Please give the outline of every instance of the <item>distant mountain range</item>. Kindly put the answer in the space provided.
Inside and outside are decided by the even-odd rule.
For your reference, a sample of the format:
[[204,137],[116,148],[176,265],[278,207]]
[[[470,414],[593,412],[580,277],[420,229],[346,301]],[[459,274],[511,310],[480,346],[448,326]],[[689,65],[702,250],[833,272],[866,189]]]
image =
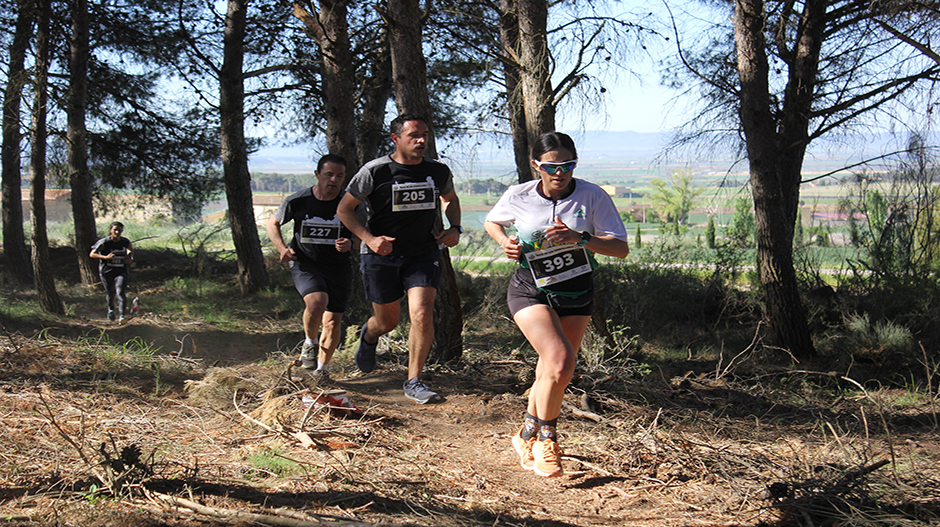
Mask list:
[[[662,164],[657,161],[669,143],[671,137],[666,133],[646,133],[615,131],[587,131],[571,133],[576,143],[580,160],[579,174],[583,177],[628,181],[635,178],[662,177],[677,167],[690,167],[697,171],[707,172],[744,174],[747,170],[746,163],[733,164],[735,153],[729,152],[711,159],[689,160],[689,153],[671,156],[667,163]],[[507,136],[499,139],[481,135],[439,142],[438,147],[441,156],[451,167],[457,178],[513,180],[514,172],[511,145]],[[888,134],[880,134],[870,138],[846,139],[839,143],[829,141],[811,145],[804,166],[805,173],[824,173],[896,150],[899,140]],[[290,146],[270,145],[262,148],[250,157],[251,172],[312,173],[317,160],[326,148],[322,146]]]

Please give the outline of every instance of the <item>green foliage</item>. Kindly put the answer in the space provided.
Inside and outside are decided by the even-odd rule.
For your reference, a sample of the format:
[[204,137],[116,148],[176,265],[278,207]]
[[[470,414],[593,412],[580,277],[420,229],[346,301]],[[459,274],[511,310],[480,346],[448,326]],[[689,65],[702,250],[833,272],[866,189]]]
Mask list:
[[641,228],[640,224],[637,224],[636,228],[635,237],[635,244],[636,248],[641,248],[642,246],[642,241]]
[[115,189],[132,188],[145,195],[166,196],[170,200],[175,221],[183,225],[198,220],[205,203],[219,196],[223,189],[222,173],[218,168],[221,153],[216,130],[205,126],[206,116],[196,114],[179,117],[167,116],[152,112],[126,112],[117,125],[104,133],[91,135],[90,147],[91,171],[104,187]]
[[[672,185],[667,187],[667,183],[659,179],[654,179],[650,184],[652,188],[650,195],[656,214],[664,224],[683,225],[687,223],[689,213],[695,205],[695,201],[704,189],[700,187],[693,187],[692,182],[693,176],[689,169],[672,172],[670,183]],[[673,231],[679,231],[676,226]]]
[[[312,185],[315,180],[315,173],[290,173],[286,174],[278,173],[254,172],[251,175],[251,187],[254,192],[274,192],[287,195]],[[347,179],[351,177],[351,174],[347,174]]]
[[820,225],[815,225],[810,227],[808,231],[810,242],[819,247],[828,247],[831,245],[830,238],[831,231],[828,226]]
[[663,236],[679,238],[689,230],[688,226],[675,222],[668,222],[660,224],[659,231]]
[[[595,300],[603,305],[599,309],[611,323],[612,333],[618,328],[629,328],[631,338],[627,339],[626,329],[620,334],[618,347],[612,352],[608,351],[607,359],[621,355],[645,362],[640,352],[650,344],[659,349],[685,346],[690,341],[710,338],[700,333],[707,328],[730,327],[724,338],[738,340],[737,330],[745,319],[755,321],[759,314],[753,294],[749,291],[726,286],[724,281],[715,277],[724,275],[726,271],[677,268],[663,263],[654,263],[649,258],[644,265],[626,264],[601,266],[595,273]],[[742,342],[750,337],[740,334]],[[721,342],[710,342],[717,347]],[[655,259],[663,259],[662,254]]]
[[638,353],[641,346],[641,338],[632,332],[631,328],[616,324],[613,320],[608,320],[606,325],[609,329],[608,338],[597,334],[594,330],[589,328],[582,345],[578,358],[585,370],[591,372],[616,372],[617,378],[640,378],[650,373],[651,369],[650,365],[639,361],[632,357]]
[[883,320],[872,323],[868,314],[850,315],[844,323],[844,339],[839,343],[839,348],[856,357],[874,359],[881,363],[906,364],[912,364],[916,362],[917,356],[913,338],[909,329],[892,321]]
[[106,488],[101,488],[96,484],[91,484],[87,490],[77,492],[77,494],[87,501],[93,507],[99,506],[101,501],[108,499],[109,492]]
[[182,228],[176,233],[184,255],[192,259],[193,269],[197,277],[204,277],[209,270],[211,264],[220,251],[212,251],[212,247],[219,247],[220,238],[231,233],[228,222],[224,221],[214,225],[202,223],[189,227]]
[[794,233],[794,246],[802,245],[804,238],[804,231],[802,221],[802,209],[797,207],[797,212]]
[[287,477],[298,474],[303,473],[303,467],[298,463],[285,457],[285,453],[279,449],[267,447],[253,453],[249,456],[247,461],[249,465],[267,473],[281,477]]
[[716,249],[716,230],[715,226],[714,215],[709,215],[707,225],[704,233],[705,237],[706,245],[709,249]]
[[477,195],[481,194],[499,196],[503,194],[508,187],[506,184],[491,178],[483,180],[479,179],[472,179],[459,182],[456,186],[457,192],[460,194]]
[[866,280],[869,286],[892,288],[923,285],[925,281],[934,281],[934,274],[940,267],[940,250],[937,225],[940,220],[940,193],[936,185],[940,171],[930,154],[931,150],[918,135],[910,139],[906,158],[899,160],[896,167],[886,174],[859,174],[850,184],[846,196],[840,203],[840,208],[849,218],[850,239],[858,254],[856,268],[871,274],[872,279]]
[[735,209],[730,224],[726,230],[726,235],[734,245],[740,248],[755,247],[756,224],[754,215],[752,211],[752,198],[749,196],[742,196],[735,200]]
[[621,210],[619,213],[622,221],[626,224],[640,222],[633,211]]

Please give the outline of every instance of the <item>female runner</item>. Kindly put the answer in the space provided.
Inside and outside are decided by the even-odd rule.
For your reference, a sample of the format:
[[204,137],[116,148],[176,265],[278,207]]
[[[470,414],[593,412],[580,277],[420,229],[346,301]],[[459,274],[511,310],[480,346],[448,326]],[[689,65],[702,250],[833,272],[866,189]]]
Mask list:
[[[511,439],[522,467],[541,476],[552,477],[562,475],[561,453],[556,428],[565,390],[573,375],[577,354],[592,314],[594,253],[620,258],[626,257],[629,251],[626,230],[610,196],[597,185],[572,177],[578,156],[573,140],[564,133],[548,132],[538,137],[531,149],[532,167],[537,176],[534,180],[510,187],[486,217],[484,227],[509,258],[518,261],[520,265],[512,275],[507,295],[509,308],[517,325],[538,354],[535,379],[531,388],[522,427]],[[514,226],[515,234],[506,233],[509,226]]]

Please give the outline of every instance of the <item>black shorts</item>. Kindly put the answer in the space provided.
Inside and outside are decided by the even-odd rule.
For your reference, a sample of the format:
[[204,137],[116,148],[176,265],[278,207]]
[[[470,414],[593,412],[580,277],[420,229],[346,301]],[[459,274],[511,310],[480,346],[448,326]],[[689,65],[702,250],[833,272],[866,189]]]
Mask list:
[[510,311],[513,316],[519,311],[527,307],[535,305],[546,305],[552,308],[560,316],[591,316],[593,309],[593,288],[589,289],[583,294],[574,298],[565,296],[551,295],[545,291],[537,288],[531,271],[520,267],[512,274],[507,292],[507,301]]
[[296,289],[302,297],[317,292],[325,292],[328,297],[327,311],[335,313],[341,313],[345,311],[351,291],[352,270],[350,266],[346,266],[347,272],[326,271],[311,262],[300,260],[292,260],[289,265]]
[[361,255],[361,268],[366,299],[374,304],[387,304],[401,299],[407,290],[414,287],[438,287],[441,273],[439,252],[435,250],[420,255],[412,256],[384,256],[371,253]]

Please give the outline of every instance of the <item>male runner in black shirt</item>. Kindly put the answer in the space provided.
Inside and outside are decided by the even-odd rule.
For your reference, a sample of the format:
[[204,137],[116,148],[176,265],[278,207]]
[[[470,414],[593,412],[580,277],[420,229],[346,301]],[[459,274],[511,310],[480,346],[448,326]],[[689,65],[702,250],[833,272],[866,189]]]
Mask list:
[[[329,153],[320,159],[315,175],[318,183],[286,198],[266,225],[267,234],[278,250],[281,262],[289,262],[295,286],[305,302],[303,318],[305,338],[301,354],[302,367],[314,370],[315,375],[327,376],[329,362],[341,339],[341,322],[348,300],[352,275],[349,252],[352,246],[349,232],[341,223],[335,211],[342,197],[342,187],[347,163],[343,157]],[[282,225],[294,221],[293,236],[290,246],[285,245],[280,229]],[[317,331],[323,328],[317,341]]]
[[[395,328],[399,320],[401,298],[407,293],[410,319],[408,379],[404,385],[404,395],[420,404],[441,400],[438,394],[428,389],[420,377],[433,341],[433,308],[440,276],[439,244],[453,248],[459,241],[461,212],[450,169],[441,162],[424,157],[430,130],[423,117],[405,114],[393,119],[390,132],[396,150],[390,155],[381,157],[364,165],[351,181],[337,211],[344,224],[362,241],[361,267],[367,300],[372,301],[374,313],[361,328],[359,345],[355,357],[357,365],[364,373],[375,369],[375,352],[379,337]],[[451,226],[440,232],[433,232],[439,205]],[[354,211],[360,203],[365,204],[368,219],[365,224]]]

